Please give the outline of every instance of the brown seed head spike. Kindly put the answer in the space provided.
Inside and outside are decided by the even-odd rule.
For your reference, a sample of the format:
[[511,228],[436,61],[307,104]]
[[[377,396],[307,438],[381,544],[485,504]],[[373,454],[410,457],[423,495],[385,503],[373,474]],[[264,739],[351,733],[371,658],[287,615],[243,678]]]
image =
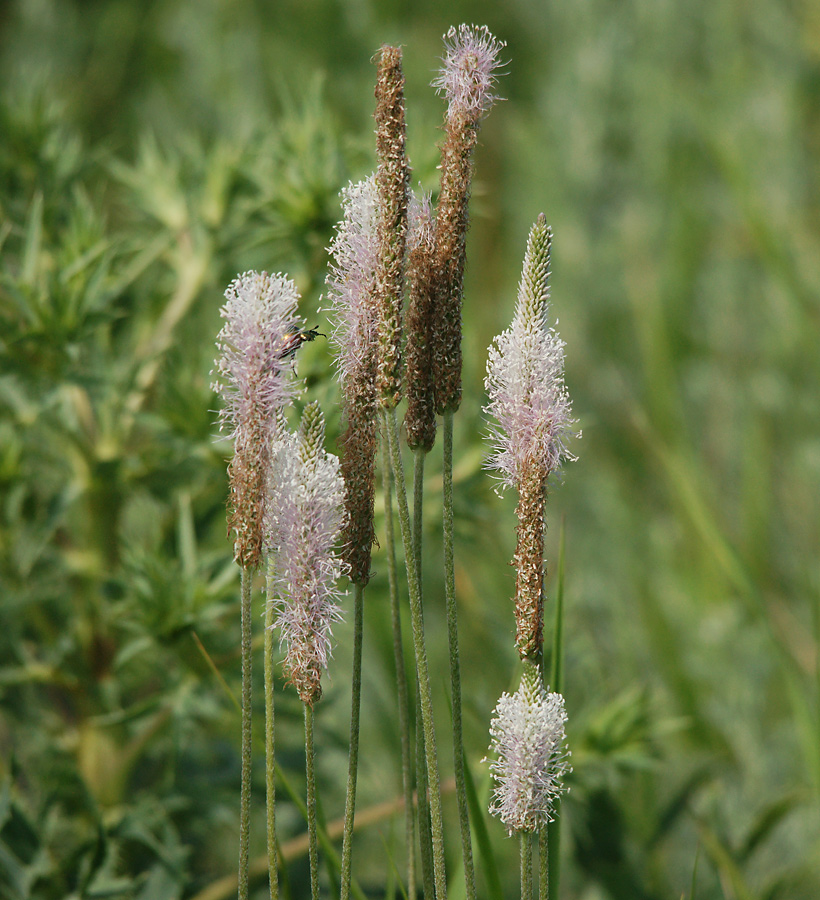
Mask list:
[[343,556],[348,567],[349,577],[354,584],[365,586],[370,579],[371,551],[375,541],[374,518],[375,471],[375,454],[378,442],[378,408],[371,398],[364,393],[348,404],[348,427],[339,440],[342,451],[340,458],[341,470],[345,485],[346,524],[343,530],[344,544]]
[[435,269],[438,317],[434,358],[437,412],[458,410],[461,397],[461,317],[468,211],[473,171],[473,153],[477,144],[479,125],[496,98],[492,89],[498,64],[498,55],[504,45],[496,40],[486,28],[462,25],[449,31],[445,37],[446,54],[441,72],[434,84],[448,99],[448,110],[445,120],[446,137],[441,147],[440,193],[437,207]]
[[525,467],[519,483],[519,500],[516,511],[518,519],[517,534],[517,544],[512,564],[517,572],[515,606],[516,628],[516,646],[521,658],[540,659],[543,642],[544,578],[544,518],[546,499],[547,473],[543,465],[537,464]]
[[254,569],[259,565],[262,549],[262,522],[264,507],[264,493],[262,488],[267,464],[267,444],[261,432],[261,423],[250,424],[249,430],[241,435],[242,440],[236,442],[235,454],[228,468],[230,488],[228,519],[228,531],[234,533],[234,552],[236,563],[245,568]]
[[378,55],[378,69],[375,93],[376,101],[375,117],[376,125],[378,221],[377,227],[378,259],[375,277],[375,294],[379,312],[379,355],[377,388],[382,406],[390,408],[400,402],[402,389],[402,319],[409,183],[409,167],[407,163],[404,94],[404,78],[401,65],[401,49],[384,45]]
[[378,321],[374,301],[374,287],[377,251],[376,240],[378,204],[374,176],[342,192],[344,215],[330,248],[332,260],[328,281],[336,321],[331,339],[336,346],[347,428],[340,439],[342,475],[344,479],[346,516],[344,556],[351,580],[356,584],[366,585],[370,576],[370,555],[374,537],[373,525],[375,457],[379,403],[376,385],[378,358]]
[[436,280],[438,319],[436,350],[434,358],[437,412],[454,411],[460,406],[462,355],[461,347],[463,282],[466,252],[466,236],[469,223],[468,212],[473,170],[472,157],[477,141],[477,122],[471,122],[465,117],[453,122],[449,120],[446,139],[441,148],[441,171],[436,223],[436,251],[434,261]]
[[435,391],[432,355],[435,342],[435,302],[433,256],[435,246],[433,221],[429,198],[425,196],[411,205],[407,274],[409,302],[407,316],[407,397],[408,401],[405,423],[407,442],[411,449],[421,449],[428,453],[435,443],[436,431]]

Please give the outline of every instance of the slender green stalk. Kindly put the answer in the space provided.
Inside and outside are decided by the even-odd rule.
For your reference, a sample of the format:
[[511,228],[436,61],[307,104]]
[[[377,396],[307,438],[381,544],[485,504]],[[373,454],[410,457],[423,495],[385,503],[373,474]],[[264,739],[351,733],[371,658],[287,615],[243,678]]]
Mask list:
[[541,827],[539,830],[539,900],[549,900],[549,831],[547,827]]
[[523,830],[520,834],[521,874],[521,900],[533,900],[533,880],[532,857],[532,845],[531,834]]
[[319,880],[316,801],[315,778],[315,756],[313,730],[313,711],[311,705],[305,702],[304,707],[306,758],[306,804],[309,846],[309,857],[311,892],[311,900],[319,900]]
[[391,611],[391,621],[397,684],[397,699],[401,745],[402,779],[404,802],[408,895],[414,898],[416,885],[414,808],[412,795],[413,787],[409,719],[409,704],[401,628],[392,498],[393,486],[392,471],[389,460],[389,449],[386,435],[382,435],[382,467],[384,487],[385,527]]
[[443,530],[446,606],[451,685],[453,733],[454,770],[461,837],[467,900],[475,900],[476,892],[468,808],[465,784],[460,670],[454,564],[453,467],[453,412],[447,409],[443,416]]
[[551,650],[550,678],[549,683],[551,690],[559,693],[563,692],[563,640],[564,606],[565,545],[565,528],[562,520],[559,536],[559,547],[556,571],[556,594],[553,638]]
[[424,732],[421,724],[422,720],[420,696],[417,692],[416,699],[416,784],[420,855],[422,875],[423,898],[435,898],[432,833],[430,819],[430,809],[428,799],[428,785],[426,759],[424,747]]
[[[422,718],[419,698],[417,695],[416,714],[416,773],[420,850],[424,897],[434,897],[432,835],[430,823],[430,813],[428,799],[428,782],[426,772],[426,760],[423,729],[420,725]],[[426,457],[426,451],[421,446],[414,451],[413,514],[413,558],[420,590],[422,581],[424,468]]]
[[265,725],[267,839],[268,868],[271,900],[277,900],[279,893],[275,820],[275,766],[274,693],[273,652],[273,621],[272,586],[273,564],[269,559],[267,569],[267,600],[265,614],[264,655]]
[[413,559],[416,569],[418,584],[422,584],[423,521],[424,471],[427,452],[424,448],[417,448],[414,452],[413,510]]
[[405,554],[408,586],[419,692],[420,696],[429,789],[430,815],[432,832],[435,893],[437,900],[446,900],[446,881],[441,798],[428,664],[424,638],[424,631],[420,584],[417,575],[416,566],[412,564],[413,554],[413,543],[395,409],[385,411],[385,423],[388,436],[397,494],[399,517]]
[[344,820],[341,872],[341,886],[340,895],[343,900],[348,900],[350,893],[352,854],[352,844],[356,796],[358,764],[359,729],[361,687],[363,624],[363,599],[364,585],[354,583],[354,633],[353,656],[351,712],[349,763]]
[[249,843],[252,751],[252,622],[252,589],[253,569],[244,565],[241,570],[241,647],[242,669],[242,717],[241,740],[241,772],[239,850],[238,900],[247,900],[249,893]]
[[[559,548],[556,572],[555,612],[550,671],[550,686],[553,691],[563,693],[563,634],[564,612],[565,536],[565,528],[562,520],[559,538]],[[560,795],[554,802],[553,820],[541,829],[544,845],[542,849],[547,857],[548,875],[548,888],[543,900],[551,893],[555,897],[559,896],[560,867],[561,799]]]

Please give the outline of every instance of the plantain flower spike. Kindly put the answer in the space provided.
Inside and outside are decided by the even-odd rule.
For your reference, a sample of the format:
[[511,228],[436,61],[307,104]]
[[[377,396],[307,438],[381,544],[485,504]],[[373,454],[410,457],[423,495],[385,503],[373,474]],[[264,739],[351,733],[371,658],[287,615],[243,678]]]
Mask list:
[[321,673],[327,666],[331,651],[331,624],[341,619],[338,582],[344,568],[337,551],[344,519],[344,488],[338,459],[324,450],[324,420],[317,403],[311,403],[304,409],[299,434],[290,433],[283,425],[274,444],[268,486],[268,503],[265,521],[266,548],[270,555],[273,588],[269,598],[278,612],[274,625],[280,632],[280,643],[285,648],[284,671],[304,702],[311,705],[321,697]]
[[334,323],[331,338],[337,349],[336,355],[342,392],[346,429],[340,440],[342,449],[341,468],[345,486],[346,523],[344,533],[344,551],[351,581],[366,586],[370,576],[371,549],[375,539],[373,520],[375,488],[375,455],[378,437],[377,427],[379,404],[377,381],[379,326],[378,308],[373,302],[378,254],[377,226],[378,204],[375,177],[364,180],[342,191],[343,218],[330,245],[331,264],[327,282]]
[[516,645],[521,656],[536,659],[540,656],[543,639],[544,517],[548,477],[566,460],[575,459],[566,446],[575,424],[571,414],[571,403],[563,380],[564,344],[548,322],[550,258],[552,232],[541,214],[530,232],[514,317],[510,328],[497,337],[490,349],[485,384],[490,401],[484,410],[496,421],[489,427],[493,446],[487,466],[498,471],[502,485],[515,487],[518,492],[518,540],[513,562],[517,575],[515,605],[517,626]]
[[381,405],[391,409],[400,401],[402,392],[402,314],[407,234],[409,183],[410,172],[406,154],[406,138],[404,88],[401,49],[383,45],[378,55],[378,69],[375,93],[376,146],[378,161],[376,184],[379,211],[377,228],[378,256],[375,289],[375,301],[379,309],[379,353],[377,383]]
[[497,99],[494,88],[500,62],[499,55],[505,44],[499,41],[484,27],[462,25],[450,29],[444,37],[445,51],[442,68],[433,85],[446,98],[448,106],[444,124],[446,137],[441,147],[440,188],[436,217],[436,239],[435,262],[437,301],[436,345],[433,353],[436,412],[455,411],[461,400],[461,316],[469,203],[473,173],[473,154],[477,143],[480,123]]
[[429,194],[412,195],[409,210],[408,252],[407,269],[408,296],[406,357],[407,409],[404,420],[408,444],[412,450],[420,448],[429,453],[435,443],[436,429],[435,388],[432,356],[435,339],[435,299],[433,258],[435,247],[433,211]]
[[507,44],[496,39],[486,26],[464,25],[452,26],[444,36],[445,54],[438,78],[434,80],[433,86],[448,99],[448,118],[453,119],[463,118],[475,122],[488,112],[498,98],[494,91],[497,78],[497,71],[500,66],[499,54]]
[[227,288],[221,315],[226,321],[217,338],[218,357],[215,363],[215,381],[212,388],[221,396],[220,429],[229,431],[234,443],[234,456],[229,468],[230,489],[229,526],[235,537],[235,558],[242,567],[256,568],[261,557],[265,483],[270,463],[271,442],[278,413],[289,403],[297,391],[292,375],[292,366],[285,361],[288,354],[287,336],[302,323],[296,313],[299,296],[294,283],[284,275],[249,271],[237,277]]
[[563,778],[572,771],[568,761],[569,753],[565,745],[565,729],[566,715],[564,699],[560,694],[547,692],[541,682],[540,669],[533,667],[522,676],[520,688],[513,694],[504,693],[497,703],[490,726],[492,761],[489,766],[495,782],[489,812],[499,817],[510,835],[516,832],[533,832],[543,827],[554,818],[555,801],[567,790]]

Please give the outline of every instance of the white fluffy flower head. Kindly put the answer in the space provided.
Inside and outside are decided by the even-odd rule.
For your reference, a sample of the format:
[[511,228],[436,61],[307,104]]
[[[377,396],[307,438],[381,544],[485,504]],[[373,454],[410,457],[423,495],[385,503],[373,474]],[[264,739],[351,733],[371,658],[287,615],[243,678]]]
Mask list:
[[332,304],[334,323],[332,339],[337,348],[337,362],[343,387],[348,388],[360,378],[362,370],[372,365],[371,357],[377,344],[378,332],[377,310],[373,300],[378,251],[377,233],[378,213],[378,199],[375,175],[342,189],[343,218],[339,225],[329,248],[332,260],[327,280],[328,296]]
[[297,389],[291,377],[292,366],[285,361],[285,340],[287,333],[303,324],[296,311],[299,295],[293,281],[283,274],[250,271],[236,277],[225,291],[226,301],[221,310],[221,315],[226,321],[217,339],[216,381],[211,387],[222,397],[224,408],[220,415],[222,425],[228,427],[235,437],[256,415],[269,422],[291,400]]
[[491,742],[490,751],[495,757],[490,766],[495,782],[489,811],[500,818],[510,834],[517,831],[534,831],[552,821],[555,801],[567,790],[562,778],[571,771],[568,761],[569,753],[565,745],[565,730],[566,715],[563,696],[545,691],[536,669],[537,677],[525,675],[518,690],[512,695],[504,693],[498,701],[490,727]]
[[486,27],[463,24],[457,27],[452,26],[444,36],[445,54],[439,76],[434,80],[433,86],[448,99],[448,114],[452,119],[462,115],[471,118],[478,118],[487,112],[498,98],[494,92],[500,52],[507,45],[494,37]]
[[280,641],[286,650],[284,670],[304,701],[312,704],[321,695],[320,674],[327,665],[331,650],[331,625],[341,617],[337,582],[344,568],[336,550],[343,522],[343,485],[337,458],[323,449],[324,422],[317,404],[310,404],[304,411],[299,435],[295,435],[281,427],[273,448],[265,533],[267,546],[272,559],[273,591],[271,599],[279,613],[274,627],[280,628]]
[[575,422],[571,415],[571,404],[564,382],[564,343],[548,322],[551,231],[542,214],[530,232],[514,317],[510,328],[495,338],[495,346],[490,346],[485,385],[490,400],[484,410],[496,420],[490,427],[493,450],[487,466],[499,471],[504,486],[518,486],[527,467],[538,466],[547,474],[558,468],[562,461],[575,459],[566,446]]
[[264,486],[270,462],[270,444],[277,415],[298,390],[293,378],[293,365],[286,361],[289,355],[288,334],[302,325],[296,313],[298,295],[295,284],[283,274],[271,275],[249,271],[237,277],[225,291],[226,302],[220,311],[225,323],[217,338],[216,380],[212,387],[221,396],[224,405],[220,415],[220,428],[229,430],[234,443],[234,457],[229,469],[231,488],[228,525],[235,536],[234,548],[236,560],[244,567],[255,568],[261,559]]

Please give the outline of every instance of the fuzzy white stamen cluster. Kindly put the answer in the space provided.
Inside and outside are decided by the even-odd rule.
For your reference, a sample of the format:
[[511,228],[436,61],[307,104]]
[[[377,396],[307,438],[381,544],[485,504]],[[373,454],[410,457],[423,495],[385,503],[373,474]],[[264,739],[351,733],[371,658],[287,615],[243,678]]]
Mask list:
[[452,26],[444,36],[445,54],[439,75],[433,82],[433,86],[449,100],[448,114],[452,120],[460,115],[472,118],[479,117],[487,112],[498,98],[493,91],[496,79],[496,70],[500,67],[499,54],[506,44],[496,39],[486,27],[463,24],[457,27]]
[[225,291],[226,301],[221,310],[221,315],[226,321],[217,338],[216,380],[211,388],[221,396],[224,406],[220,414],[220,426],[228,429],[234,439],[250,421],[259,419],[271,421],[298,391],[295,382],[288,376],[293,368],[281,359],[285,335],[304,322],[296,314],[299,295],[294,282],[283,274],[269,274],[250,271],[236,277]]
[[342,190],[343,218],[329,247],[332,263],[327,280],[328,296],[332,304],[335,321],[331,339],[338,349],[337,364],[343,386],[355,379],[362,367],[370,364],[369,358],[378,340],[378,317],[373,295],[378,254],[377,234],[378,200],[375,175]]
[[566,719],[564,700],[560,694],[547,692],[539,681],[533,683],[525,677],[515,694],[504,693],[498,701],[490,727],[491,742],[490,751],[496,758],[490,766],[495,782],[489,811],[500,818],[510,834],[517,831],[534,831],[551,821],[555,801],[566,790],[562,778],[572,770],[568,763],[569,753],[565,746],[564,726]]
[[273,446],[265,531],[268,550],[271,556],[273,589],[269,596],[278,613],[275,625],[280,631],[280,642],[286,650],[284,669],[302,695],[304,685],[317,687],[320,670],[326,668],[331,654],[331,625],[341,619],[337,581],[343,572],[343,565],[336,551],[344,518],[343,507],[344,486],[337,457],[323,450],[324,423],[317,405],[305,409],[302,431],[296,435],[282,428]]
[[514,317],[510,328],[495,338],[495,346],[490,346],[485,385],[489,398],[485,411],[497,421],[489,426],[493,449],[487,465],[499,472],[503,485],[513,487],[520,484],[524,471],[535,465],[543,468],[546,475],[559,467],[562,461],[576,459],[567,448],[567,439],[574,434],[570,400],[563,379],[565,344],[548,322],[549,306],[549,251],[552,233],[540,216],[530,233]]

